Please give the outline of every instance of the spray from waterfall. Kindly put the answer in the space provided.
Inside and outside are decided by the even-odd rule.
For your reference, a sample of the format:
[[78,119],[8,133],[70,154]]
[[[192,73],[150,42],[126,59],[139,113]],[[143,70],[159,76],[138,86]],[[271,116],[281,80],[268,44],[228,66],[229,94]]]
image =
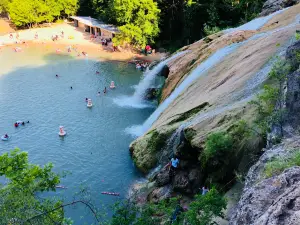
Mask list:
[[133,95],[129,97],[128,96],[124,96],[114,99],[114,102],[118,105],[122,107],[143,108],[149,107],[153,107],[153,105],[143,99],[148,88],[150,88],[153,84],[157,75],[158,74],[159,74],[167,63],[180,56],[186,53],[186,51],[182,51],[175,54],[169,58],[166,59],[162,61],[158,64],[151,70],[147,70],[144,74],[141,80],[137,86],[135,87],[135,91]]

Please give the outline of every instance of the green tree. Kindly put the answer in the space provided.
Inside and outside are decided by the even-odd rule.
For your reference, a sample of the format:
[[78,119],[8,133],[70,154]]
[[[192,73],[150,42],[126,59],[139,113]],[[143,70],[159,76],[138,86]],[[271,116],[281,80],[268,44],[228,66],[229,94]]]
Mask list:
[[61,204],[61,200],[39,198],[37,194],[42,192],[51,190],[54,191],[57,184],[59,184],[60,180],[59,176],[52,171],[53,165],[51,164],[46,164],[43,168],[37,165],[30,164],[28,161],[28,154],[25,152],[21,152],[17,148],[10,153],[6,153],[0,156],[0,175],[6,178],[6,184],[0,187],[0,216],[1,220],[0,224],[53,224],[53,221],[62,222],[64,217],[64,214],[62,209],[47,213],[46,215],[39,217],[29,223],[28,219],[43,211],[50,211]]
[[190,206],[189,210],[185,213],[185,217],[189,224],[198,225],[208,225],[217,224],[212,220],[216,217],[223,217],[223,211],[226,207],[226,199],[221,195],[219,193],[215,188],[212,188],[207,194],[203,195],[196,195],[195,199],[190,205]]
[[117,23],[120,27],[120,34],[116,35],[113,41],[117,45],[121,45],[130,44],[141,47],[149,43],[153,43],[155,38],[159,33],[159,29],[158,25],[159,21],[159,15],[160,11],[157,6],[157,3],[152,0],[114,0],[110,2],[110,6],[111,12],[114,12],[114,17]]

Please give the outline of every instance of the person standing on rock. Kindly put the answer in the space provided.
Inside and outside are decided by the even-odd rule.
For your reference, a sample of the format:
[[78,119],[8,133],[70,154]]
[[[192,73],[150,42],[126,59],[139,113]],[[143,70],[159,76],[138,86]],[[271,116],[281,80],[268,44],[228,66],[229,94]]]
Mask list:
[[179,161],[179,160],[176,156],[172,158],[171,159],[170,165],[171,163],[170,167],[170,171],[168,172],[170,172],[170,176],[173,176],[175,173],[178,167]]

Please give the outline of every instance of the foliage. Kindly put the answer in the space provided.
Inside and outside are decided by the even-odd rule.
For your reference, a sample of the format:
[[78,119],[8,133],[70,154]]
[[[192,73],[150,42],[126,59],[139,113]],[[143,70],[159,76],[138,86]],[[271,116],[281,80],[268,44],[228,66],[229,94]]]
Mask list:
[[296,32],[295,35],[296,40],[300,40],[300,33],[298,32]]
[[221,30],[220,28],[215,26],[213,27],[210,26],[206,24],[204,26],[204,32],[206,36],[207,36],[217,33]]
[[295,166],[300,166],[300,151],[298,150],[291,155],[292,156],[286,157],[277,158],[267,163],[265,167],[264,174],[266,178],[273,177],[271,176],[277,175],[281,173],[286,169]]
[[127,200],[125,201],[116,203],[113,208],[114,214],[110,223],[110,225],[142,225],[140,224],[147,225],[153,225],[160,224],[163,216],[163,219],[168,221],[175,209],[178,204],[179,198],[171,198],[159,202],[156,204],[152,203],[148,203],[140,207],[138,207],[133,203]]
[[231,135],[224,132],[217,132],[210,134],[207,138],[205,143],[205,147],[203,151],[203,162],[204,164],[212,158],[222,158],[222,156],[232,150],[233,144],[233,139]]
[[185,213],[185,217],[187,220],[189,224],[206,225],[211,225],[216,223],[212,221],[216,217],[223,217],[223,211],[226,207],[226,199],[221,195],[218,192],[215,188],[213,188],[205,195],[196,195],[195,200],[190,205],[190,210]]
[[76,13],[77,7],[77,0],[57,0],[59,1],[53,0],[12,0],[7,6],[7,11],[10,15],[12,21],[16,26],[20,27],[27,26],[31,27],[33,23],[34,24],[38,24],[44,22],[51,22],[62,17],[67,17],[71,15]]
[[6,177],[6,185],[2,186],[0,190],[0,212],[1,224],[17,224],[21,223],[28,224],[52,224],[53,221],[62,222],[64,215],[63,210],[58,210],[51,212],[44,216],[39,217],[29,223],[27,219],[34,216],[42,211],[50,211],[61,204],[61,201],[56,199],[43,199],[38,197],[37,193],[51,190],[55,190],[55,186],[61,181],[58,175],[52,172],[53,164],[46,164],[43,168],[37,165],[29,164],[28,159],[28,155],[26,152],[22,152],[18,149],[14,149],[10,154],[6,153],[0,156],[0,176]]
[[0,13],[4,13],[7,12],[9,3],[12,1],[9,0],[0,0]]
[[287,78],[287,76],[290,70],[290,66],[284,61],[278,58],[271,70],[268,76],[270,81],[274,83],[265,85],[262,92],[257,95],[257,99],[251,102],[251,104],[255,105],[257,112],[257,117],[255,123],[263,136],[266,137],[266,136],[272,125],[280,126],[281,136],[283,135],[283,127],[285,111],[284,106],[284,84]]
[[117,45],[131,44],[135,46],[140,46],[144,47],[147,43],[153,43],[154,39],[159,33],[158,23],[159,21],[159,15],[160,11],[157,6],[157,3],[152,0],[115,0],[111,1],[110,8],[111,12],[113,12],[115,20],[120,27],[120,34],[117,34],[113,41]]

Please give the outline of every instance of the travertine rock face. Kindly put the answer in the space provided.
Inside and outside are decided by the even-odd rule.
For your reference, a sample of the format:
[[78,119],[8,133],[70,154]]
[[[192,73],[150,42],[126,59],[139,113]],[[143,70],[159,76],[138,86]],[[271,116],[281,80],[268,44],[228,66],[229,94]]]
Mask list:
[[231,215],[230,222],[231,225],[237,225],[241,224],[246,225],[279,225],[283,224],[290,225],[294,225],[299,224],[300,206],[300,167],[295,166],[287,169],[280,174],[267,179],[266,178],[264,173],[267,163],[277,158],[286,158],[291,156],[295,151],[299,151],[300,143],[300,136],[295,136],[284,140],[283,143],[265,151],[256,164],[252,166],[247,175],[243,193],[235,209]]

